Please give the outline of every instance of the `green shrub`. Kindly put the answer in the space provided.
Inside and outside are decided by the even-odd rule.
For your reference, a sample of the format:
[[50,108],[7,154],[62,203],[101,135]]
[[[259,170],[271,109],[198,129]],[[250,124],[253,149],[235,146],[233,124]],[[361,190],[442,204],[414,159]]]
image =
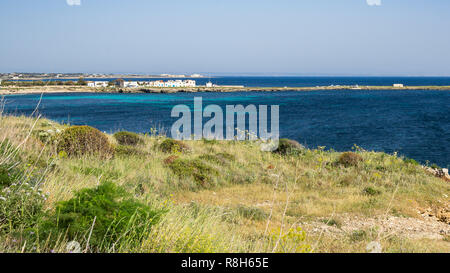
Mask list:
[[46,196],[39,190],[27,183],[13,183],[10,187],[5,187],[0,193],[0,233],[4,231],[10,231],[25,229],[34,227],[34,226],[43,214],[43,207]]
[[22,173],[17,169],[0,165],[0,233],[7,231],[13,231],[19,229],[31,228],[35,225],[39,218],[43,213],[43,205],[46,197],[36,185],[34,177],[30,176],[30,178],[26,180],[20,181],[20,179],[24,179]]
[[404,161],[405,163],[415,165],[420,165],[416,160],[408,158],[405,158]]
[[344,152],[346,153],[342,153],[338,160],[338,163],[346,167],[354,166],[358,166],[362,161],[363,163],[363,159],[360,155],[353,152]]
[[295,228],[291,228],[286,231],[279,228],[273,229],[269,234],[269,241],[268,250],[273,252],[280,253],[308,253],[312,252],[312,247],[306,243],[306,233],[300,226]]
[[14,179],[15,174],[5,165],[0,165],[0,190],[2,187],[6,187],[10,185],[11,185]]
[[372,196],[378,195],[382,193],[380,190],[375,189],[371,187],[367,187],[363,189],[363,194],[367,195]]
[[327,225],[330,226],[334,226],[338,228],[341,228],[342,224],[340,220],[333,218],[329,219],[321,219],[321,223],[322,222]]
[[433,163],[430,167],[433,169],[440,169],[440,168],[437,164]]
[[120,132],[118,132],[113,135],[114,137],[120,145],[126,145],[135,146],[144,142],[143,140],[138,134],[130,132],[124,131]]
[[0,159],[3,163],[0,163],[0,233],[16,231],[33,227],[43,213],[43,205],[46,197],[38,187],[39,178],[35,174],[28,169],[25,169],[22,159],[23,155],[7,138],[0,143]]
[[41,225],[40,229],[47,233],[59,234],[66,233],[69,240],[78,240],[83,239],[87,242],[88,234],[91,233],[89,244],[92,250],[97,250],[106,249],[112,246],[119,247],[122,242],[128,245],[138,245],[150,230],[151,225],[155,224],[161,215],[162,211],[154,210],[132,198],[124,189],[109,182],[106,182],[93,189],[84,189],[76,193],[72,199],[58,203],[54,214]]
[[175,159],[169,165],[170,169],[180,178],[189,177],[193,177],[194,181],[203,187],[208,187],[213,181],[213,176],[218,175],[218,171],[202,162],[200,159],[189,160],[183,159]]
[[268,215],[262,209],[255,207],[251,207],[240,205],[237,209],[238,214],[243,217],[251,220],[260,221],[267,219]]
[[115,156],[135,156],[143,155],[147,154],[136,147],[123,145],[117,145],[115,146],[114,147],[114,152]]
[[170,138],[166,138],[159,146],[159,149],[163,152],[167,153],[186,152],[190,150],[189,146],[188,146],[184,143],[182,141],[176,140]]
[[297,142],[297,141],[289,139],[281,139],[280,138],[278,148],[273,152],[283,155],[289,155],[298,153],[305,148],[304,147],[304,146]]
[[111,156],[113,154],[113,150],[108,140],[107,136],[98,130],[94,128],[87,126],[73,126],[63,131],[64,132],[60,135],[57,147],[58,153],[62,151],[66,152],[68,156],[96,155],[107,157]]

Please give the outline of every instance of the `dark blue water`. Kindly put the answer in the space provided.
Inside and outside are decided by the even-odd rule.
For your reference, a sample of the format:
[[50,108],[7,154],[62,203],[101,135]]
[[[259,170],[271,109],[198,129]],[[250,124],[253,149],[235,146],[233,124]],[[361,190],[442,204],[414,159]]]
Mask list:
[[[243,85],[249,87],[312,87],[319,86],[342,85],[358,85],[381,86],[390,86],[396,83],[402,83],[411,86],[423,86],[432,85],[437,86],[450,85],[450,77],[217,77],[210,80],[216,84],[223,85]],[[197,80],[198,84],[204,84],[210,79],[202,79]]]
[[[411,86],[427,86],[431,85],[436,86],[450,85],[450,77],[253,77],[235,76],[231,77],[196,78],[192,78],[197,81],[197,85],[204,85],[211,80],[214,84],[223,85],[243,85],[247,87],[310,87],[336,85],[358,85],[381,86],[390,86],[396,83],[400,83]],[[125,79],[126,80],[139,81],[169,80],[168,79],[158,78]],[[88,79],[91,80],[105,80],[103,79]],[[52,79],[56,81],[61,79]],[[184,80],[188,78],[180,78]]]
[[[295,139],[309,147],[325,146],[339,151],[350,150],[354,144],[369,150],[384,151],[390,153],[396,152],[424,163],[429,162],[445,167],[450,166],[450,91],[378,91],[348,90],[350,91],[277,92],[196,93],[158,94],[52,94],[44,95],[39,111],[43,116],[61,122],[82,125],[87,124],[107,132],[113,132],[121,129],[138,132],[149,132],[151,128],[165,128],[169,131],[176,118],[171,118],[170,113],[173,106],[179,104],[186,104],[192,107],[194,96],[202,96],[204,107],[208,104],[217,104],[224,107],[231,104],[280,105],[280,132],[282,137]],[[7,104],[5,110],[10,113],[30,115],[39,101],[39,95],[6,95]]]

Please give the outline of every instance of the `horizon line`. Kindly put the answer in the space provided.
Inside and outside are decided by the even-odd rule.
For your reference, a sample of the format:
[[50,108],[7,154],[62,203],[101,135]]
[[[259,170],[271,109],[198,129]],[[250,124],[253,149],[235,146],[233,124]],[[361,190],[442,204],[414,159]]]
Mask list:
[[171,75],[183,75],[187,77],[192,76],[190,75],[198,74],[204,77],[217,76],[250,76],[283,77],[450,77],[450,74],[344,74],[326,73],[322,74],[318,73],[277,73],[269,72],[265,73],[257,72],[188,72],[190,73],[182,72],[152,72],[148,73],[138,72],[115,72],[111,73],[103,72],[34,72],[15,71],[11,72],[0,72],[0,74],[83,74],[92,75],[96,74],[107,75],[125,75],[160,76],[164,74]]

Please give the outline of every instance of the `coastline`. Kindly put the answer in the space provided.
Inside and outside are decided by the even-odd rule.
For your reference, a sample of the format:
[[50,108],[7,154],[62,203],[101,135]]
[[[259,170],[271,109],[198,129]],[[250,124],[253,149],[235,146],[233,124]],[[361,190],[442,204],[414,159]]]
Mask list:
[[128,88],[122,88],[108,87],[98,88],[83,86],[38,86],[34,87],[8,87],[0,88],[0,95],[36,94],[45,93],[161,93],[194,92],[256,92],[254,91],[265,92],[292,91],[304,91],[337,90],[390,90],[394,91],[407,90],[433,90],[450,91],[450,86],[406,86],[402,87],[384,86],[360,86],[356,88],[353,86],[327,86],[305,87],[229,87],[225,86],[213,87],[205,87],[201,86],[197,87],[167,88],[150,88],[146,87]]

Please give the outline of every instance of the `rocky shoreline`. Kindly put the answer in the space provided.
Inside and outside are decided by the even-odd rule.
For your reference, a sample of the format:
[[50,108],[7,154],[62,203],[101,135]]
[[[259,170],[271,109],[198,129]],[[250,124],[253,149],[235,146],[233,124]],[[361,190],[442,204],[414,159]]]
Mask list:
[[332,90],[338,91],[341,90],[390,90],[394,91],[407,90],[437,90],[448,91],[450,90],[450,86],[407,86],[403,87],[383,86],[328,86],[306,87],[226,87],[228,86],[210,87],[158,88],[149,88],[145,87],[131,88],[120,88],[112,87],[96,88],[84,86],[60,86],[26,87],[11,87],[9,86],[0,88],[0,95],[23,94],[50,93],[77,93],[81,92],[98,93],[166,93],[189,92],[268,92],[291,91],[309,91]]

